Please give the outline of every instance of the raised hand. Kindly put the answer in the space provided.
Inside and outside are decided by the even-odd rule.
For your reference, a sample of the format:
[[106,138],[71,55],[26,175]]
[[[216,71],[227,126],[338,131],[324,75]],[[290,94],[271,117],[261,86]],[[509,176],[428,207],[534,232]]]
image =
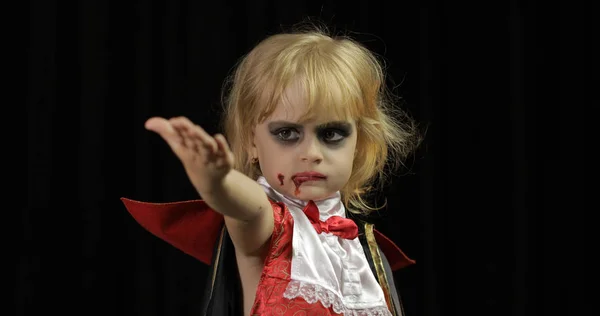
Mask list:
[[200,195],[210,191],[212,186],[225,178],[226,175],[232,170],[234,157],[224,136],[219,134],[212,137],[203,129],[185,117],[179,117],[167,119],[160,117],[152,117],[146,121],[145,125],[146,129],[157,133],[164,139],[182,163],[190,180]]

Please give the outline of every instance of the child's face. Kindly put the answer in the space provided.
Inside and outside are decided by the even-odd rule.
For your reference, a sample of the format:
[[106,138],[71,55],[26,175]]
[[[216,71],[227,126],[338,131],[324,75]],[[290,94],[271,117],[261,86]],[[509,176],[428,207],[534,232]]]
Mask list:
[[299,123],[299,119],[305,112],[306,106],[298,90],[291,88],[286,95],[289,106],[278,105],[270,117],[255,127],[254,136],[253,155],[258,156],[261,170],[263,175],[274,189],[285,195],[302,200],[319,200],[330,196],[344,187],[351,174],[357,139],[356,124],[354,120],[348,121],[322,115],[313,120]]

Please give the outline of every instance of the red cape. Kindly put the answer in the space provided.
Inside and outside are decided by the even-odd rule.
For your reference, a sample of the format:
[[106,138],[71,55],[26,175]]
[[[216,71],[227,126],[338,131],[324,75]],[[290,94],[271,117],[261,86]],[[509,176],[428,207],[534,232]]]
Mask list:
[[[138,201],[125,198],[121,199],[128,211],[139,224],[151,233],[187,254],[210,266],[216,240],[220,233],[224,220],[223,216],[210,208],[203,200],[193,200],[165,203],[154,203]],[[387,258],[393,271],[397,270],[415,263],[415,261],[409,258],[388,238],[375,229],[374,231],[377,243]]]

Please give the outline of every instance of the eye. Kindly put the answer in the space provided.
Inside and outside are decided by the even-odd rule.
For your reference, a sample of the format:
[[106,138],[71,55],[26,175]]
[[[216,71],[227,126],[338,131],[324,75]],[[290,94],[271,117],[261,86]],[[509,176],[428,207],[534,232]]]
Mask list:
[[321,136],[322,140],[328,143],[336,143],[341,141],[346,137],[347,133],[334,129],[328,129],[321,132]]
[[274,133],[277,137],[279,139],[283,141],[290,142],[294,141],[298,139],[299,139],[299,134],[295,129],[289,128],[283,128],[278,130]]

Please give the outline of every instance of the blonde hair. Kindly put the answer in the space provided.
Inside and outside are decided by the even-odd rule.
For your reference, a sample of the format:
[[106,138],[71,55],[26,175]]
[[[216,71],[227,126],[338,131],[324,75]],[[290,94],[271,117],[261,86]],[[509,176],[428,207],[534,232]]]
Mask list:
[[378,209],[369,205],[364,197],[373,192],[376,183],[382,184],[387,175],[401,164],[419,142],[416,125],[402,110],[393,107],[392,96],[386,88],[384,72],[376,56],[361,44],[346,36],[332,37],[323,28],[312,28],[308,30],[273,35],[262,41],[242,59],[227,82],[229,89],[224,89],[224,113],[223,127],[225,135],[235,156],[235,168],[253,179],[261,175],[260,169],[250,160],[249,149],[252,143],[252,129],[272,113],[289,85],[297,82],[304,88],[307,99],[307,110],[304,119],[308,119],[325,111],[342,117],[355,119],[357,127],[357,142],[352,173],[345,187],[341,189],[342,201],[354,213],[366,213]]

